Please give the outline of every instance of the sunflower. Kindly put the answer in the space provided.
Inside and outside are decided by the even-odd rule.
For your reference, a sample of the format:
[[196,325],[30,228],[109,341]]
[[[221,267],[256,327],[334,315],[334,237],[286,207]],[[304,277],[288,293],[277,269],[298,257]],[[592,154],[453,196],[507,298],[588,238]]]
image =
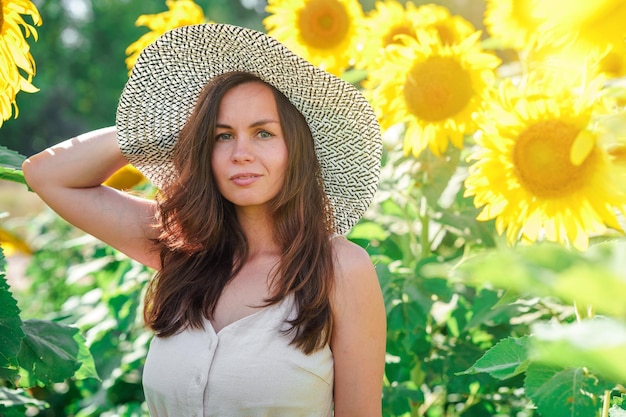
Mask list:
[[370,11],[365,18],[365,25],[367,29],[364,45],[359,52],[358,67],[377,66],[382,64],[384,49],[389,45],[398,43],[397,35],[405,35],[415,37],[416,29],[423,29],[431,32],[445,44],[451,44],[458,43],[474,32],[475,28],[470,22],[460,16],[452,16],[447,8],[434,4],[428,4],[417,7],[410,1],[403,5],[396,0],[376,1],[375,9]]
[[131,71],[139,55],[144,48],[153,42],[164,33],[174,28],[189,25],[203,23],[205,18],[202,8],[192,0],[166,0],[166,4],[169,10],[161,13],[148,15],[142,15],[138,17],[135,23],[136,26],[147,26],[151,31],[143,35],[126,49],[126,67]]
[[600,55],[598,71],[613,76],[622,76],[626,74],[626,51],[624,25],[626,18],[626,3],[622,0],[487,0],[484,23],[489,33],[507,46],[523,52],[524,59],[528,53],[527,65],[535,68],[539,66],[559,66],[563,69],[569,69],[583,61],[587,61],[590,54]]
[[283,43],[299,55],[316,65],[334,74],[339,75],[350,66],[364,35],[363,18],[362,8],[358,0],[268,0],[266,11],[271,14],[263,22],[269,35]]
[[143,174],[133,166],[129,164],[127,164],[111,175],[103,184],[104,185],[120,190],[127,190],[144,183],[147,181]]
[[549,240],[569,244],[583,251],[588,245],[588,235],[606,232],[606,226],[621,230],[615,214],[619,211],[626,214],[626,140],[623,135],[610,135],[610,125],[603,121],[612,112],[599,95],[599,84],[592,84],[582,93],[574,94],[572,90],[541,79],[539,75],[523,88],[517,88],[507,79],[489,101],[488,111],[481,113],[478,122],[481,133],[476,140],[479,147],[469,158],[474,161],[465,180],[466,196],[474,196],[475,205],[482,208],[478,220],[495,219],[498,234],[506,233],[507,241],[512,244],[518,240],[533,242],[542,236]]
[[7,230],[0,226],[0,244],[6,256],[10,256],[17,253],[21,253],[27,255],[31,255],[32,251],[26,241],[17,235],[8,230]]
[[404,140],[404,150],[407,154],[411,152],[416,157],[428,146],[435,155],[441,155],[446,149],[450,140],[456,148],[462,148],[464,135],[473,132],[476,126],[471,117],[480,107],[483,93],[489,86],[494,77],[494,69],[499,65],[500,59],[481,50],[478,45],[481,32],[475,32],[460,43],[448,45],[443,44],[440,39],[429,32],[420,30],[416,32],[417,39],[401,35],[402,44],[389,46],[386,51],[385,66],[369,71],[367,83],[376,86],[371,93],[372,104],[377,112],[383,130],[404,122],[406,130]]
[[516,49],[522,49],[531,44],[536,35],[538,29],[543,22],[542,18],[538,16],[535,12],[536,7],[540,0],[487,0],[485,8],[485,14],[484,23],[488,33],[493,37],[502,41],[504,45]]
[[562,66],[571,67],[584,60],[591,54],[600,54],[599,65],[599,71],[608,75],[617,77],[626,75],[626,51],[624,23],[626,19],[626,3],[622,0],[600,0],[591,2],[584,0],[552,0],[538,3],[535,10],[536,14],[545,20],[543,32],[551,32],[553,37],[559,36],[569,41],[563,45],[556,45],[552,42],[545,46],[542,51],[537,51],[533,57],[536,61],[541,58],[553,61],[560,61]]
[[[488,32],[491,36],[500,40],[507,46],[516,49],[523,49],[534,42],[539,29],[545,20],[537,14],[536,8],[540,0],[487,0],[486,5],[484,21],[485,26]],[[548,2],[551,0],[544,0]]]
[[34,25],[40,25],[41,21],[39,13],[36,7],[30,0],[0,0],[0,125],[11,117],[14,108],[16,118],[19,113],[14,99],[19,91],[32,92],[39,90],[31,84],[32,79],[35,74],[35,63],[30,52],[29,46],[25,38],[32,34],[35,41],[37,40],[37,33],[35,28],[24,20],[23,15],[29,15]]

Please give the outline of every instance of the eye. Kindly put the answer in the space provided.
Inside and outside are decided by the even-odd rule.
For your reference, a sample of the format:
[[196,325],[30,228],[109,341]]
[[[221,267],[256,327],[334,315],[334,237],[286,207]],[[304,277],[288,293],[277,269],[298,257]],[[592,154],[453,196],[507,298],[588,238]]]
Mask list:
[[216,135],[215,140],[218,141],[225,141],[229,140],[233,138],[233,136],[231,133],[223,132],[225,133],[220,133]]
[[264,139],[268,139],[274,136],[273,134],[267,131],[263,130],[262,130],[257,133],[257,134],[260,138]]

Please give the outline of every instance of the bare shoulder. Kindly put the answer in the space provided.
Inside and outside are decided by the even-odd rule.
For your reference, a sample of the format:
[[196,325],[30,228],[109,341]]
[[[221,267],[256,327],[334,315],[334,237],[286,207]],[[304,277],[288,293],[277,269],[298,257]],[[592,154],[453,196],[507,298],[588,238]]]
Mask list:
[[379,291],[379,283],[374,266],[369,255],[366,250],[354,243],[344,238],[340,237],[333,240],[335,279],[335,287],[336,297],[340,298],[353,296],[360,294]]
[[347,273],[367,270],[373,267],[371,260],[365,249],[343,237],[339,237],[332,240],[334,255],[334,265],[337,272]]

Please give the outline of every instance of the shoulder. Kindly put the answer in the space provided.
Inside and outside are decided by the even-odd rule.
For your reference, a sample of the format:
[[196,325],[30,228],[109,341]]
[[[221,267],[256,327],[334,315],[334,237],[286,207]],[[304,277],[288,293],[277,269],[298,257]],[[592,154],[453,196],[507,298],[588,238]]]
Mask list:
[[370,297],[380,291],[379,283],[374,266],[368,253],[363,248],[352,242],[342,237],[332,239],[335,281],[335,301],[339,302],[347,297]]
[[372,262],[366,250],[342,236],[333,239],[332,244],[334,257],[333,262],[334,260],[335,273],[341,274],[336,278],[343,279],[349,279],[349,275],[356,272],[369,270],[373,270]]

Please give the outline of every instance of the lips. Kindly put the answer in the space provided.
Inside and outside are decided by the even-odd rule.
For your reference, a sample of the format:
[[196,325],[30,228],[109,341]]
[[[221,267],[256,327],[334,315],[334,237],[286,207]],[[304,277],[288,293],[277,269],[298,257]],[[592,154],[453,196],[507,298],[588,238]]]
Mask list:
[[231,181],[237,185],[244,186],[249,185],[255,182],[260,178],[261,178],[261,175],[253,173],[239,173],[233,175],[229,178]]

